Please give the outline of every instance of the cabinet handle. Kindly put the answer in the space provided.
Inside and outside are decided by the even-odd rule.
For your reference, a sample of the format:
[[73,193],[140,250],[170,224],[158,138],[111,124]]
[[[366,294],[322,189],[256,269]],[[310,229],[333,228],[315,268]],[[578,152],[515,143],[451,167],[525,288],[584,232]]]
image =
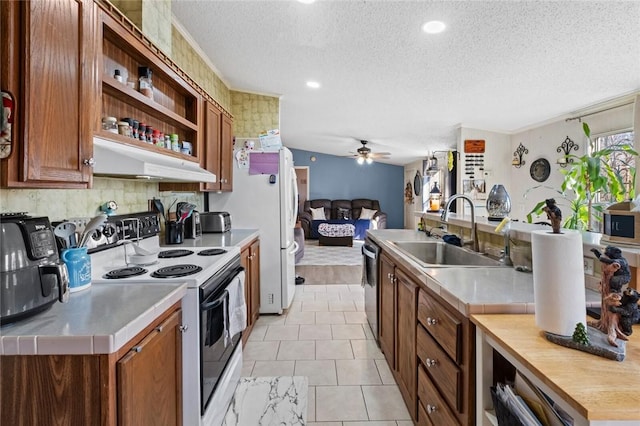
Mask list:
[[425,363],[425,365],[429,368],[437,365],[437,363],[438,363],[436,359],[426,358]]
[[438,320],[434,318],[428,317],[427,320],[427,324],[432,326],[437,324],[438,322]]
[[438,408],[434,405],[428,404],[426,408],[427,409],[427,413],[430,414],[434,413],[437,409]]
[[163,327],[161,324],[159,327],[158,325],[155,329],[155,331],[156,331],[160,333],[163,331]]
[[392,274],[390,273],[388,273],[387,276],[387,277],[390,281]]
[[83,160],[83,164],[86,166],[93,167],[95,164],[95,160],[92,156],[91,158]]
[[135,346],[133,347],[132,347],[131,351],[134,352],[138,352],[138,353],[142,351],[142,347],[140,346]]
[[178,327],[178,328],[180,332],[185,333],[188,329],[188,325],[184,324],[183,324]]

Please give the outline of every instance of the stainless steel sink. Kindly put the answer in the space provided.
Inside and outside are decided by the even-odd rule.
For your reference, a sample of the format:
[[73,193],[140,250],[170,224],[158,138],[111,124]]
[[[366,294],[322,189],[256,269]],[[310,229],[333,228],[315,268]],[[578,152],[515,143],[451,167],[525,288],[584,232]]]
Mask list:
[[501,267],[505,265],[498,260],[490,258],[486,255],[440,241],[413,241],[411,242],[392,242],[399,250],[413,259],[424,267]]

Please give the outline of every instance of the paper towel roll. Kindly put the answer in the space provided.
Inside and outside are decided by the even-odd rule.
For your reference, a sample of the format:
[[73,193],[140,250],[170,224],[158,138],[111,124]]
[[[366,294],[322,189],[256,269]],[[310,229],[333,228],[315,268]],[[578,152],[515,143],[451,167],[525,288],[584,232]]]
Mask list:
[[531,235],[535,309],[535,321],[537,326],[545,331],[564,336],[572,336],[577,323],[583,323],[586,327],[586,295],[584,279],[582,237],[578,231],[564,230],[562,234],[555,234],[550,231],[532,231]]

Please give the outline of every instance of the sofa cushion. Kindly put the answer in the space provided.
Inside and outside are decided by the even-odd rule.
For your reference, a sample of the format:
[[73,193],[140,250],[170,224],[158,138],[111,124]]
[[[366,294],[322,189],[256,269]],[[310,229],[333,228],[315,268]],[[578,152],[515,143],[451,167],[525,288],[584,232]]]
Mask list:
[[310,208],[313,220],[325,220],[327,219],[325,215],[325,210],[322,206],[317,208]]
[[350,219],[351,214],[351,210],[348,208],[343,208],[339,207],[338,209],[337,207],[337,214],[336,219]]
[[366,219],[370,220],[373,219],[374,215],[376,214],[377,210],[373,210],[363,207],[362,208],[359,217],[361,219]]

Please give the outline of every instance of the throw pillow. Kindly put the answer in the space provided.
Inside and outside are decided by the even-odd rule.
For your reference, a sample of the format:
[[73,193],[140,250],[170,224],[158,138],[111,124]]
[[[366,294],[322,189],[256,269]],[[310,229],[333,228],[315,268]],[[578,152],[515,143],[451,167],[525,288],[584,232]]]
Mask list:
[[346,220],[350,219],[349,217],[350,213],[350,209],[344,208],[337,208],[337,218],[339,219]]
[[312,215],[312,220],[326,220],[324,208],[320,207],[321,208],[310,208]]
[[359,219],[363,219],[372,220],[374,216],[377,212],[377,210],[373,209],[368,209],[363,207],[361,210],[360,216]]

